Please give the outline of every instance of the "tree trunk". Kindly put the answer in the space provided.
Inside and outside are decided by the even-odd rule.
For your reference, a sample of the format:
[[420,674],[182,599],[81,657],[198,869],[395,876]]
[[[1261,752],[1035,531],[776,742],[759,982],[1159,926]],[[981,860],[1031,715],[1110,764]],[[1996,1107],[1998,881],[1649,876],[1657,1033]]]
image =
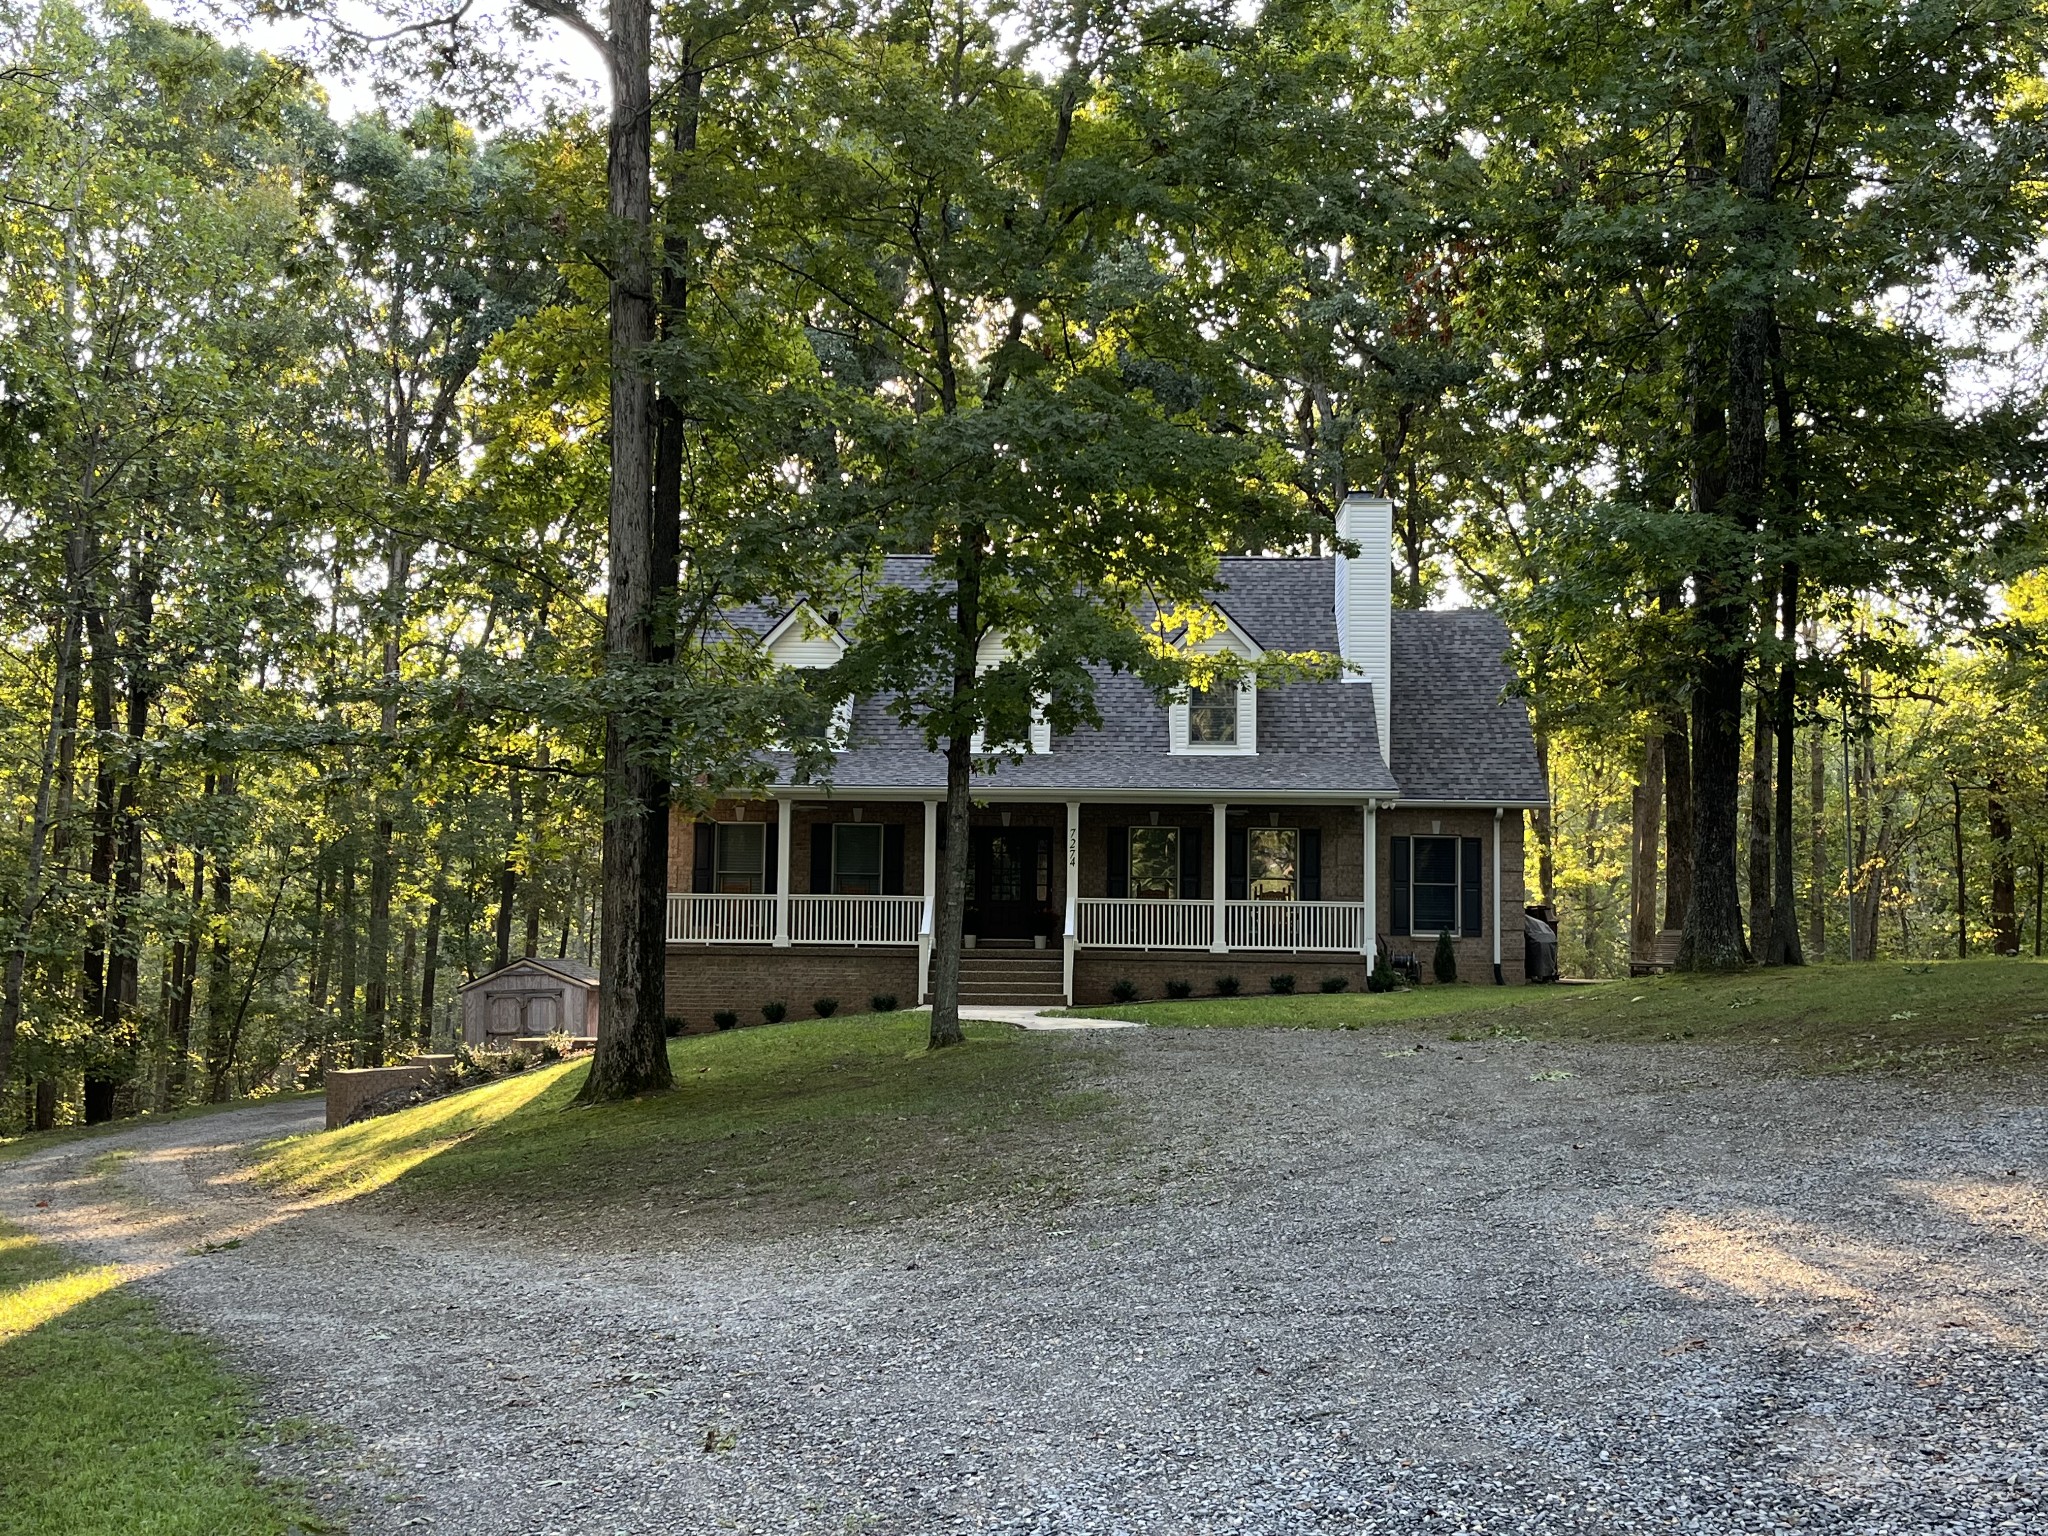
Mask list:
[[1952,777],[1949,781],[1952,790],[1953,812],[1952,820],[1957,956],[1967,959],[1968,949],[1966,915],[1967,909],[1965,856],[1964,851],[1962,790],[1959,781]]
[[[217,851],[211,870],[212,899],[208,997],[208,1101],[218,1103],[226,1100],[233,1060],[234,1001],[231,995],[232,971],[232,864],[224,851]],[[231,770],[220,775],[218,791],[223,798],[235,794],[234,776]]]
[[928,1047],[938,1050],[964,1041],[959,1015],[959,984],[970,856],[971,775],[974,722],[964,714],[976,683],[975,662],[981,635],[981,569],[987,530],[977,522],[962,522],[953,554],[955,599],[951,696],[954,710],[947,741],[946,845],[941,863],[933,939],[932,1010]]
[[[549,785],[547,774],[536,774],[525,859],[526,881],[526,905],[522,955],[530,959],[538,954],[543,910],[544,885],[540,875],[545,859],[544,841]],[[545,769],[550,763],[549,741],[543,730],[538,735],[535,754],[536,767]]]
[[1987,795],[1987,822],[1993,854],[1990,896],[1994,955],[2017,956],[2020,950],[2015,864],[2013,857],[2013,824],[2002,798],[2004,787],[2002,780],[1994,776],[1990,782]]
[[1658,930],[1657,880],[1660,827],[1664,795],[1664,740],[1662,734],[1653,731],[1645,735],[1642,763],[1633,791],[1630,872],[1631,897],[1630,958],[1648,958],[1654,948]]
[[1780,603],[1782,655],[1777,677],[1777,697],[1774,711],[1775,767],[1775,858],[1771,937],[1763,958],[1768,965],[1803,965],[1800,940],[1793,865],[1794,835],[1794,790],[1797,698],[1798,568],[1788,562],[1783,571]]
[[44,875],[54,825],[53,798],[61,760],[67,756],[67,707],[74,694],[79,660],[80,620],[75,607],[68,607],[57,625],[50,714],[30,819],[28,846],[22,879],[23,895],[20,909],[13,917],[4,964],[0,964],[0,1093],[11,1080],[13,1057],[22,1016],[27,952],[34,924],[46,894]]
[[1750,770],[1750,791],[1747,860],[1750,948],[1758,960],[1768,956],[1774,924],[1772,873],[1774,784],[1773,779],[1773,734],[1769,699],[1761,684],[1755,689]]
[[443,1042],[437,1028],[435,1009],[440,953],[444,875],[437,878],[433,899],[429,906],[422,945],[422,970],[420,990],[420,1016],[422,1037],[437,1049]]
[[1689,721],[1682,708],[1669,711],[1662,736],[1665,803],[1665,904],[1662,928],[1670,932],[1684,928],[1693,882],[1693,823],[1692,768]]
[[[399,690],[403,631],[412,552],[411,542],[394,530],[387,555],[386,586],[382,601],[381,734],[385,759],[373,788],[377,814],[370,863],[369,907],[364,957],[363,1038],[370,1065],[381,1065],[387,1053],[391,911],[395,878],[395,799],[399,792],[394,771],[399,737]],[[407,473],[401,452],[393,462],[393,479],[405,484]]]
[[[1856,834],[1856,859],[1855,902],[1858,915],[1853,958],[1874,962],[1877,956],[1878,930],[1882,901],[1889,877],[1888,856],[1891,837],[1891,819],[1889,807],[1873,818],[1878,804],[1876,792],[1876,763],[1872,733],[1864,732],[1857,770],[1857,792],[1865,811]],[[1869,709],[1870,686],[1867,674],[1863,683],[1866,717]],[[1877,836],[1872,844],[1872,820],[1878,820]]]
[[[1810,871],[1809,948],[1815,961],[1825,958],[1827,950],[1827,885],[1831,879],[1827,853],[1826,762],[1825,730],[1817,723],[1809,740]],[[1814,642],[1809,634],[1809,647]]]
[[[610,219],[619,237],[610,272],[608,565],[605,648],[609,679],[637,701],[651,673],[664,593],[653,513],[653,396],[645,356],[655,336],[651,245],[651,0],[611,0],[608,59],[612,87],[607,171]],[[581,1096],[584,1101],[616,1099],[672,1085],[664,1028],[666,849],[669,761],[661,710],[615,701],[607,710],[604,738],[602,1000],[597,1045]]]
[[[1736,969],[1748,959],[1736,880],[1743,688],[1751,621],[1746,570],[1722,561],[1693,573],[1695,633],[1698,655],[1693,696],[1694,884],[1680,951],[1680,967],[1695,970]],[[1765,287],[1736,312],[1728,344],[1726,409],[1717,402],[1703,355],[1690,359],[1693,513],[1753,533],[1766,514],[1768,482],[1767,418],[1772,297]],[[1749,236],[1744,254],[1761,260],[1778,156],[1781,92],[1778,40],[1761,21],[1754,32],[1756,56],[1743,90],[1743,123],[1736,179]],[[1718,460],[1725,442],[1725,469]]]
[[520,872],[519,866],[524,820],[522,775],[518,769],[508,771],[509,784],[508,793],[510,827],[498,878],[498,902],[494,926],[496,953],[495,967],[502,970],[511,960],[511,939],[517,906]]
[[[1538,903],[1547,910],[1554,910],[1555,863],[1554,828],[1551,808],[1547,800],[1545,804],[1531,811],[1531,822],[1538,848],[1537,881]],[[1534,734],[1540,772],[1548,791],[1551,782],[1549,733],[1539,717]],[[1653,879],[1655,851],[1652,845]]]
[[355,894],[357,861],[353,833],[348,833],[341,841],[340,897],[337,906],[338,938],[337,980],[337,1039],[356,1066],[374,1065],[365,1058],[357,1029],[358,941]]

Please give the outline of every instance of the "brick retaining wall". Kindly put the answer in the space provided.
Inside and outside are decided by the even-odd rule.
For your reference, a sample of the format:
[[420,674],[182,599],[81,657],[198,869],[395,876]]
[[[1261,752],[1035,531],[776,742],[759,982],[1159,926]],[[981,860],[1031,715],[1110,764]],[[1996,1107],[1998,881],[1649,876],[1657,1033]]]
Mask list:
[[435,1067],[430,1063],[408,1063],[403,1065],[362,1069],[334,1069],[325,1073],[326,1127],[332,1129],[344,1124],[365,1104],[395,1090],[417,1086],[433,1078]]

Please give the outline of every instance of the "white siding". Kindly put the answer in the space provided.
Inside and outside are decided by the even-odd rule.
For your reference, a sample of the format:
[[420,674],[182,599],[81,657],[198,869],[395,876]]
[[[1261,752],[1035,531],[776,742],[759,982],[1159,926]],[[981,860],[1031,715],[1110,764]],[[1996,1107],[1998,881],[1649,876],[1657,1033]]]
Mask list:
[[1335,563],[1335,615],[1342,658],[1359,670],[1346,672],[1347,680],[1371,685],[1379,748],[1383,762],[1391,764],[1391,574],[1392,502],[1382,498],[1353,495],[1345,499],[1338,516],[1338,536],[1359,546],[1357,557],[1339,556]]

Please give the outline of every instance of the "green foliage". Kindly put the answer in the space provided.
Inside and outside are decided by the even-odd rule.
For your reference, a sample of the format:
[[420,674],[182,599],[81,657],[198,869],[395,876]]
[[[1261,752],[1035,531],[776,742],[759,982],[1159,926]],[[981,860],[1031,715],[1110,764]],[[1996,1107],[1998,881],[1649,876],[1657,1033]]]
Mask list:
[[894,1013],[897,1009],[897,999],[894,994],[884,993],[878,993],[870,997],[870,1008],[872,1012],[879,1014]]
[[1435,980],[1440,983],[1454,983],[1458,977],[1457,957],[1449,931],[1439,932],[1432,959],[1432,970]]
[[814,1000],[813,1007],[815,1015],[820,1018],[827,1018],[831,1016],[838,1010],[839,1004],[837,998],[827,997],[822,997]]
[[1319,990],[1326,994],[1334,994],[1344,992],[1348,987],[1348,978],[1341,975],[1324,976],[1319,985]]
[[1183,999],[1189,997],[1192,992],[1192,983],[1184,978],[1177,978],[1166,981],[1164,989],[1166,996],[1171,999]]
[[1137,999],[1141,992],[1136,982],[1129,978],[1117,978],[1110,987],[1110,993],[1115,1002],[1128,1003]]
[[1241,989],[1240,979],[1233,974],[1226,974],[1215,978],[1214,987],[1216,996],[1225,998],[1236,997]]
[[1377,948],[1367,980],[1367,992],[1375,994],[1390,993],[1396,989],[1398,980],[1392,968],[1386,948],[1383,943]]
[[772,1000],[761,1005],[760,1012],[765,1023],[772,1024],[781,1023],[787,1016],[787,1006],[783,1001]]
[[1292,972],[1269,976],[1269,988],[1272,994],[1284,996],[1293,994],[1297,980]]

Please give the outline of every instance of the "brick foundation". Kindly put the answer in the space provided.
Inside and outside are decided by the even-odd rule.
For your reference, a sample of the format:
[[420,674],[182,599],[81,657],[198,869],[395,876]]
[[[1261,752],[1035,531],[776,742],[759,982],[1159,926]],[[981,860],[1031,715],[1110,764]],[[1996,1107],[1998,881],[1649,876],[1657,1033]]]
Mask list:
[[[367,1103],[397,1089],[415,1087],[432,1079],[436,1068],[431,1061],[379,1068],[330,1070],[325,1074],[326,1128],[332,1129],[344,1124]],[[452,1061],[452,1058],[438,1057],[433,1061]]]
[[813,1001],[821,997],[836,997],[841,1013],[866,1013],[871,995],[891,992],[905,1009],[918,1004],[917,950],[892,948],[841,950],[810,946],[787,947],[678,945],[669,947],[666,958],[666,1013],[682,1020],[685,1032],[701,1033],[713,1030],[712,1013],[728,1007],[738,1013],[742,1026],[762,1023],[761,1004],[781,1000],[791,1020],[814,1017]]

